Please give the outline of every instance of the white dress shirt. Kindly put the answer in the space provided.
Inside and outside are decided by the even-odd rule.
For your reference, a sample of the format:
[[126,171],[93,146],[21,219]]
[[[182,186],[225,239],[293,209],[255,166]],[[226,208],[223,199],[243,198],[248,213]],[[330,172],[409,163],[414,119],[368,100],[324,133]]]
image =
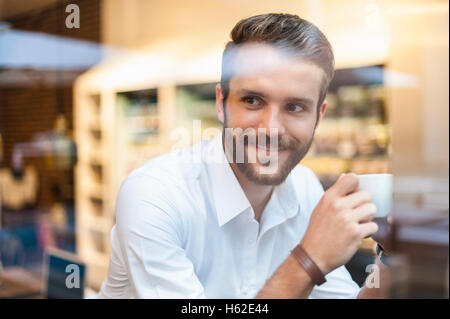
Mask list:
[[[153,159],[131,173],[121,185],[116,204],[116,223],[111,232],[111,251],[108,274],[98,295],[99,298],[253,298],[301,240],[308,226],[310,215],[324,191],[316,176],[307,167],[299,166],[292,170],[285,182],[275,188],[269,201],[262,214],[260,224],[255,220],[253,210],[239,183],[225,157],[221,134],[214,138],[200,143],[188,149],[176,150]],[[310,298],[355,298],[360,289],[343,265],[325,276],[328,282],[313,289]]]

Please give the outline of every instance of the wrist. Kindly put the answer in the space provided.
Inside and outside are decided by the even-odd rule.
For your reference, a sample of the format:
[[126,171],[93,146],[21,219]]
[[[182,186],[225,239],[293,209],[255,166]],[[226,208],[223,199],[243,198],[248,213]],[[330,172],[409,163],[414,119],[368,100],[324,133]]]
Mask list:
[[321,258],[318,253],[316,248],[315,250],[311,245],[310,245],[308,241],[304,240],[302,240],[299,244],[308,254],[318,267],[324,275],[328,274],[333,269],[330,269],[330,268],[325,261],[325,258]]
[[315,285],[320,285],[326,282],[325,276],[322,270],[304,248],[300,243],[292,250],[291,254],[303,268],[309,276]]

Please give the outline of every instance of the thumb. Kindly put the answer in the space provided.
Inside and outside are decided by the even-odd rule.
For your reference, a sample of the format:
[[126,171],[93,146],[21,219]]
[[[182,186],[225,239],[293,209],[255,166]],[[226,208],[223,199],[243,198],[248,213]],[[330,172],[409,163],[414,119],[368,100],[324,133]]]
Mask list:
[[339,177],[337,181],[333,186],[335,190],[339,196],[346,196],[351,193],[352,193],[358,189],[359,181],[356,174],[352,173],[348,173],[350,174],[343,174]]

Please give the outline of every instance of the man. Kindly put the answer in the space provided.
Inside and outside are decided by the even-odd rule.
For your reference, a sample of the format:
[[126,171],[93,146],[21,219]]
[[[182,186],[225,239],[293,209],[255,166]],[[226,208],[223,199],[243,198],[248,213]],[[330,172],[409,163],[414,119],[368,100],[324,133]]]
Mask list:
[[232,40],[226,47],[223,55],[221,83],[216,86],[216,109],[225,130],[216,137],[188,149],[175,151],[152,160],[130,174],[122,185],[117,199],[116,222],[111,234],[112,249],[108,274],[98,297],[126,298],[338,298],[370,297],[374,294],[367,288],[360,289],[343,266],[354,254],[364,238],[377,232],[377,225],[372,221],[375,211],[368,192],[358,191],[358,180],[354,174],[343,175],[325,194],[316,176],[308,168],[297,165],[306,154],[327,106],[325,95],[334,71],[334,60],[331,47],[324,35],[313,25],[293,14],[265,14],[241,20],[231,32]]

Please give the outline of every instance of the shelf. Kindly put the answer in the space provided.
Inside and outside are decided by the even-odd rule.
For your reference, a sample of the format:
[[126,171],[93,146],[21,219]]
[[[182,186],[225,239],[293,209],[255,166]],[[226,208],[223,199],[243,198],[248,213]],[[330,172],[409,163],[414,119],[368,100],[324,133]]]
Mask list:
[[109,234],[113,225],[110,218],[106,217],[98,216],[93,215],[85,211],[82,215],[82,221],[80,224],[81,229],[88,231],[92,231],[103,234]]
[[109,253],[104,253],[104,254],[91,250],[87,250],[87,249],[80,253],[80,254],[84,260],[89,261],[87,262],[91,265],[99,266],[104,269],[106,264],[107,266],[109,262]]
[[94,198],[103,198],[103,184],[99,184],[87,181],[83,181],[85,182],[81,182],[81,190],[80,194],[83,198],[87,199]]

